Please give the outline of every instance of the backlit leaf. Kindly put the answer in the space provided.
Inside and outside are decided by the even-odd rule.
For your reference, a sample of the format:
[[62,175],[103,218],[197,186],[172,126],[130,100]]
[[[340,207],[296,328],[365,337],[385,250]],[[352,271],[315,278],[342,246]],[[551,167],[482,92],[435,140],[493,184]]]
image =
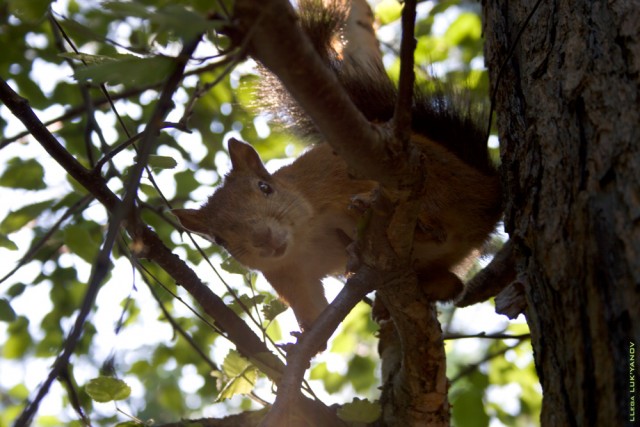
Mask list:
[[88,223],[80,225],[73,224],[64,228],[63,239],[65,244],[69,249],[88,263],[93,263],[95,260],[99,250],[97,242],[95,242],[88,229]]
[[174,62],[172,58],[162,57],[141,58],[131,55],[127,55],[119,59],[100,63],[77,69],[75,76],[78,80],[85,81],[91,81],[95,83],[124,84],[129,84],[133,85],[138,84],[150,85],[163,80],[170,71]]
[[257,377],[257,373],[256,369],[248,360],[244,358],[237,352],[232,350],[228,354],[222,366],[224,374],[229,379],[220,392],[218,396],[218,401],[230,398],[238,394],[247,394],[253,390]]
[[0,179],[0,186],[25,189],[30,190],[40,190],[46,188],[44,181],[44,170],[41,164],[34,159],[25,160],[18,158],[13,158],[7,162],[7,167]]
[[149,156],[148,165],[153,168],[162,169],[172,169],[177,166],[177,162],[173,157],[156,155]]
[[9,213],[2,221],[0,224],[0,233],[5,234],[9,234],[19,230],[35,219],[44,211],[52,206],[53,201],[45,201],[25,206]]
[[18,249],[17,245],[5,235],[4,234],[0,234],[0,247],[14,251]]
[[400,18],[402,11],[402,4],[396,0],[384,0],[377,4],[375,8],[375,12],[376,16],[380,21],[384,25],[392,22]]
[[123,400],[129,397],[131,390],[129,386],[123,381],[119,379],[111,377],[103,377],[105,376],[91,379],[84,388],[86,392],[94,401],[103,403],[106,402],[119,400]]
[[287,310],[288,307],[285,303],[278,299],[275,299],[263,306],[262,311],[266,321],[270,321],[274,320],[277,316]]
[[1,298],[0,301],[0,321],[10,322],[16,319],[16,314],[12,307],[11,307],[10,303],[7,299]]
[[22,20],[27,21],[38,21],[43,19],[52,1],[53,0],[31,0],[27,1],[21,0],[8,0],[9,12],[17,16]]
[[31,346],[33,342],[33,340],[28,330],[29,320],[23,316],[19,316],[14,321],[10,323],[7,329],[9,337],[2,345],[2,356],[8,359],[17,359],[23,357]]

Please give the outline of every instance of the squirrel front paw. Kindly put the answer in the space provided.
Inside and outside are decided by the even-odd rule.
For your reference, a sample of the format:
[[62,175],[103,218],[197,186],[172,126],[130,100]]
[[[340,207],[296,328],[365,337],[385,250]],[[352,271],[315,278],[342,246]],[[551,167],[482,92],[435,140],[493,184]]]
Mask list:
[[418,272],[418,280],[429,299],[436,301],[449,301],[454,300],[457,296],[461,294],[464,289],[464,284],[457,276],[449,271],[438,271],[436,272]]
[[371,206],[374,198],[373,191],[368,191],[370,192],[361,193],[351,196],[350,201],[348,208],[351,210],[354,210],[361,214],[365,213]]

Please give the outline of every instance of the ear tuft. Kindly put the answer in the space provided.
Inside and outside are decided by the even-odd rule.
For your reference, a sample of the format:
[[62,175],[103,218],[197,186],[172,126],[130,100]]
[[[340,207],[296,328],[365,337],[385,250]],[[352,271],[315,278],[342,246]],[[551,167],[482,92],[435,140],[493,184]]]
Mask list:
[[264,166],[256,150],[250,145],[234,138],[230,138],[228,144],[229,155],[230,155],[233,171],[237,171],[250,172],[267,179],[270,175]]

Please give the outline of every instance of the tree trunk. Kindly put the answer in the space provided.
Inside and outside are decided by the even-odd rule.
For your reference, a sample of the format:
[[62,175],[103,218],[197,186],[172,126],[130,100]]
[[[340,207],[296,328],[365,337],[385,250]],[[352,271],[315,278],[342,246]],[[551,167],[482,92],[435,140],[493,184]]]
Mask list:
[[541,422],[543,426],[595,426],[632,424],[635,416],[635,347],[640,341],[640,70],[640,6],[637,1],[596,2],[584,0],[540,2],[527,24],[527,17],[535,8],[534,2],[485,1],[484,6],[486,53],[493,88],[497,83],[496,105],[506,197],[506,228],[519,249],[518,272],[526,291],[528,323],[531,329],[535,360],[544,395]]

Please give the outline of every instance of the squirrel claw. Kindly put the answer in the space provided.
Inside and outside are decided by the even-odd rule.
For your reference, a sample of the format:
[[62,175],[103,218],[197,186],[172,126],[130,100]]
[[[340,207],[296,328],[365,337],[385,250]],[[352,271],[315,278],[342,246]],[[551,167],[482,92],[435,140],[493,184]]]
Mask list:
[[355,210],[360,213],[364,213],[369,209],[371,205],[373,200],[373,196],[372,192],[363,193],[357,194],[352,196],[350,200],[349,209]]

